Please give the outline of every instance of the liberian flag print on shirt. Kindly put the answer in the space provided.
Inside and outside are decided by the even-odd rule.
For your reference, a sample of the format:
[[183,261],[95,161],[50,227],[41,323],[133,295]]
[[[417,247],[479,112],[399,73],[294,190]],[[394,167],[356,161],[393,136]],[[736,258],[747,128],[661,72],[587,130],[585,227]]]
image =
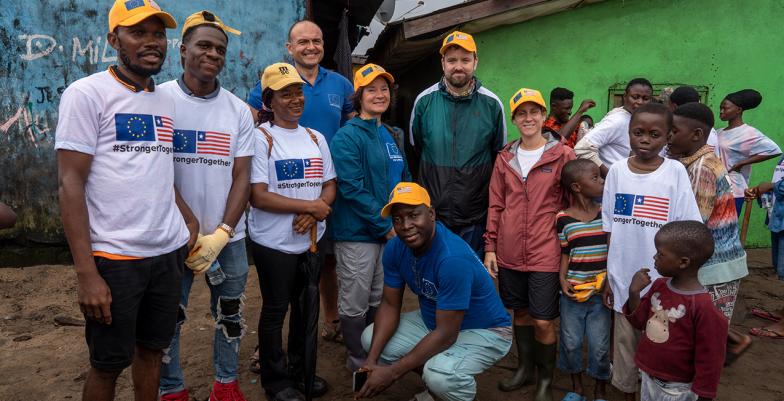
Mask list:
[[173,135],[174,127],[172,119],[164,116],[155,116],[155,121],[156,131],[158,135],[158,140],[164,142],[173,142]]
[[667,198],[643,195],[616,193],[614,212],[617,215],[623,215],[641,218],[645,218],[662,221],[668,221],[669,217],[669,206],[670,202]]
[[173,147],[175,153],[185,153],[209,155],[224,156],[229,156],[231,149],[231,134],[209,131],[181,130],[174,130]]
[[323,162],[322,158],[310,158],[306,159],[295,159],[275,160],[275,168],[278,181],[282,181],[298,179],[306,179],[315,178],[319,179],[323,177]]

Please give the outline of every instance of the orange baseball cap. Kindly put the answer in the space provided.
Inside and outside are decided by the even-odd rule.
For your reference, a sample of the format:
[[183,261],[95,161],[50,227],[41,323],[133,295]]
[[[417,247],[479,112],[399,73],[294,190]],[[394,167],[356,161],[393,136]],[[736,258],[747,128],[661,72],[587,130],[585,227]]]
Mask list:
[[458,31],[455,31],[450,34],[443,40],[442,45],[439,51],[440,54],[443,55],[449,46],[458,46],[470,52],[477,53],[477,48],[475,42],[473,38],[470,34]]
[[522,104],[526,102],[532,102],[546,109],[547,107],[545,102],[541,94],[538,90],[526,88],[522,88],[514,94],[510,100],[510,109],[512,113]]
[[371,63],[359,68],[354,75],[354,90],[357,91],[361,87],[369,85],[373,80],[380,76],[386,78],[389,82],[391,84],[395,82],[394,78],[390,73],[386,72],[384,68],[378,65]]
[[409,182],[400,182],[395,187],[390,194],[389,200],[380,213],[382,217],[389,217],[391,213],[391,209],[395,204],[418,205],[424,204],[425,206],[430,207],[431,203],[430,197],[426,189],[415,183]]
[[132,26],[152,16],[158,17],[164,24],[166,28],[176,28],[177,24],[174,18],[168,13],[163,11],[154,0],[116,0],[109,12],[109,33],[119,26]]

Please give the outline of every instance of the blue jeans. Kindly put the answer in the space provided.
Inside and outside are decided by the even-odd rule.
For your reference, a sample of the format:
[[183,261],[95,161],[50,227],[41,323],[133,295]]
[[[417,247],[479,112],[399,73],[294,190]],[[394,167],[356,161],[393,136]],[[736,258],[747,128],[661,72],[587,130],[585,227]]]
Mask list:
[[450,231],[462,238],[477,255],[482,262],[484,259],[484,238],[483,238],[486,228],[484,224],[479,225],[471,225],[460,227],[448,227]]
[[599,380],[608,380],[610,376],[609,349],[610,345],[611,315],[612,311],[606,308],[602,303],[601,294],[595,294],[584,302],[576,302],[562,294],[560,304],[561,314],[560,333],[561,331],[560,354],[557,366],[562,371],[571,375],[583,372],[582,363],[583,337],[587,338],[588,346],[588,366],[586,374]]
[[772,263],[775,269],[780,280],[784,280],[784,231],[780,232],[771,232],[771,243],[772,259]]
[[[461,330],[455,343],[446,350],[430,358],[424,365],[422,377],[428,389],[440,399],[448,401],[469,401],[475,399],[476,383],[474,376],[487,369],[507,354],[511,346],[511,330],[502,336],[494,329]],[[401,314],[397,330],[387,343],[379,359],[380,364],[393,364],[411,351],[430,331],[424,323],[420,310]],[[365,350],[370,350],[374,324],[370,324],[364,331],[362,337],[362,344]]]
[[[210,309],[216,322],[214,338],[213,356],[216,382],[229,383],[237,380],[240,339],[245,332],[242,297],[244,292],[249,268],[244,239],[228,243],[217,257],[218,261],[227,278],[219,285],[213,286],[207,281],[211,295]],[[178,324],[170,346],[165,352],[161,369],[160,394],[176,393],[185,389],[183,373],[180,363],[180,329],[186,318],[185,313],[194,276],[188,268],[184,270]]]

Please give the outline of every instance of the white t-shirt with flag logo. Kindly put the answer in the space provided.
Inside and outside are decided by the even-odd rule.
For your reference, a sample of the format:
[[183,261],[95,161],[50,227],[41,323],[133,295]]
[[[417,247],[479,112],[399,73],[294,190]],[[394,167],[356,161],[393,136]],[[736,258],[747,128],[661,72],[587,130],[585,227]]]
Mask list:
[[633,276],[640,268],[648,268],[652,282],[660,277],[655,269],[653,257],[656,253],[654,238],[660,227],[671,221],[693,220],[703,222],[692,190],[689,176],[683,164],[676,160],[666,159],[658,169],[648,174],[636,174],[628,168],[628,158],[619,161],[611,166],[605,181],[602,208],[603,230],[611,234],[608,253],[607,268],[614,297],[614,309],[620,313],[628,297],[628,291]]
[[[174,100],[177,116],[173,137],[175,172],[175,184],[182,197],[192,210],[199,221],[201,234],[212,234],[218,225],[223,222],[227,199],[233,182],[234,158],[254,156],[254,121],[246,104],[230,92],[221,88],[217,96],[208,99],[190,96],[184,92],[175,79],[161,85],[159,90],[168,94]],[[243,213],[235,228],[236,234],[232,241],[242,240],[245,236],[245,217]]]
[[[287,129],[272,125],[268,122],[261,125],[273,138],[272,154],[268,157],[269,147],[267,139],[259,129],[255,132],[255,153],[252,165],[251,183],[268,183],[268,191],[293,199],[314,200],[320,197],[323,183],[336,178],[329,149],[326,140],[322,134],[315,130],[311,130],[317,138],[318,146],[314,142],[304,127],[299,126],[295,129]],[[294,214],[271,213],[257,208],[252,208],[249,216],[248,231],[252,240],[260,245],[290,254],[299,254],[308,250],[310,243],[310,233],[299,234],[293,230]],[[325,222],[318,222],[318,239],[325,232]]]
[[85,189],[92,246],[92,250],[128,256],[147,257],[162,255],[186,245],[190,233],[175,202],[172,139],[175,110],[171,98],[158,90],[151,92],[133,92],[118,82],[107,70],[81,79],[70,85],[63,94],[59,106],[59,116],[55,139],[55,149],[74,151],[94,156]]

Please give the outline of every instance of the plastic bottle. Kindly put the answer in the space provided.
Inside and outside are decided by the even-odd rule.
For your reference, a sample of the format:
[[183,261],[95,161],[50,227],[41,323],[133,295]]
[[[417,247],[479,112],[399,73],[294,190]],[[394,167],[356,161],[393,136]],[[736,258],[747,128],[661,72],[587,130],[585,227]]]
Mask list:
[[206,276],[208,280],[211,285],[216,286],[222,283],[226,278],[226,276],[217,260],[215,260],[207,272]]

